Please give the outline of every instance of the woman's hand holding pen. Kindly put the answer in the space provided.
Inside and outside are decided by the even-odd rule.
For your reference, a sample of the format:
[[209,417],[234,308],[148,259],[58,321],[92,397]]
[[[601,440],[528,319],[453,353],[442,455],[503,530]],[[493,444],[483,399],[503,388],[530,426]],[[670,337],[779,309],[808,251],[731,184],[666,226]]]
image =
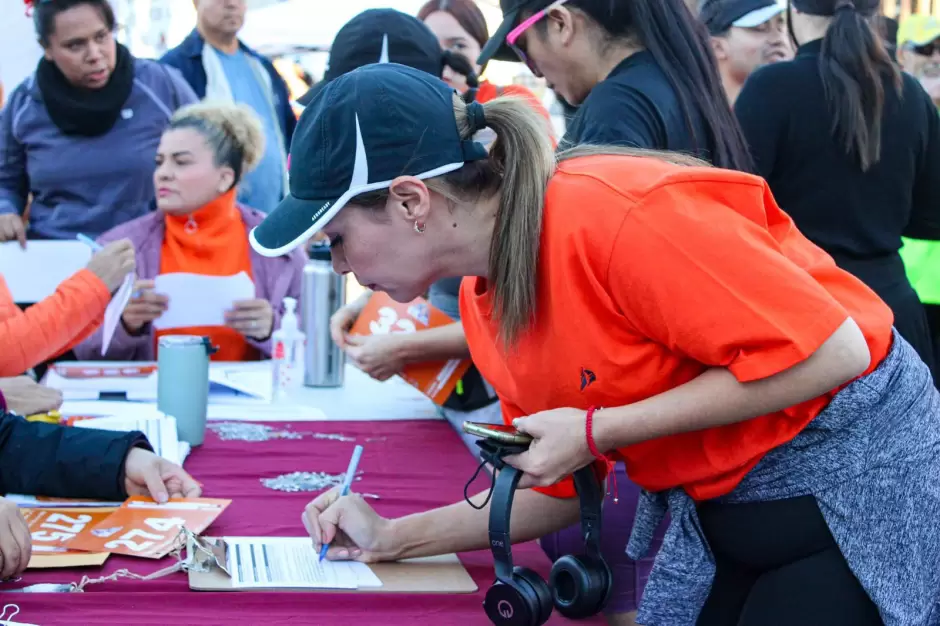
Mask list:
[[160,317],[166,310],[168,306],[168,297],[154,292],[155,284],[153,280],[137,280],[134,286],[135,297],[130,299],[122,315],[122,322],[126,330],[132,334],[137,334],[144,326]]
[[370,505],[358,494],[341,495],[338,487],[322,494],[308,504],[302,518],[304,525],[314,542],[317,553],[323,544],[329,544],[327,558],[331,560],[354,560],[362,562],[373,562],[395,560],[396,555],[392,533],[392,521],[378,515]]
[[115,292],[122,284],[126,276],[136,270],[136,254],[132,243],[125,238],[108,244],[95,253],[86,268],[96,275],[108,288],[111,293]]

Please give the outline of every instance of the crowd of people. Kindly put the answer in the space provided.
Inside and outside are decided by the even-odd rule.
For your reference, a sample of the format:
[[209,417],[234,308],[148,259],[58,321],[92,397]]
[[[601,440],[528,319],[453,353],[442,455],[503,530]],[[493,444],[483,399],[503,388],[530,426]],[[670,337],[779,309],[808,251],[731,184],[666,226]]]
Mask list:
[[[611,625],[932,624],[940,618],[940,492],[935,481],[940,459],[940,20],[920,14],[895,22],[880,16],[881,0],[677,0],[502,0],[503,21],[493,34],[474,0],[430,0],[414,17],[392,9],[366,10],[337,32],[324,78],[295,100],[272,62],[237,39],[247,13],[244,0],[196,0],[196,29],[160,60],[139,59],[114,39],[116,19],[108,0],[47,0],[32,7],[43,56],[34,74],[10,90],[0,117],[0,243],[92,236],[102,249],[47,300],[20,307],[0,282],[0,491],[114,499],[128,494],[197,495],[200,487],[185,471],[154,456],[142,435],[71,430],[20,418],[56,408],[62,399],[23,374],[53,358],[153,361],[161,332],[152,325],[169,306],[153,281],[161,274],[249,275],[256,297],[236,303],[221,326],[172,330],[211,337],[219,360],[266,360],[285,296],[298,299],[308,241],[328,238],[335,269],[371,288],[330,320],[333,339],[360,369],[382,381],[411,363],[469,357],[473,365],[441,410],[459,433],[464,420],[511,425],[534,438],[528,450],[506,460],[524,473],[512,514],[512,541],[538,540],[553,560],[584,546],[572,473],[592,464],[611,492],[603,510],[602,556],[612,575],[604,614]],[[404,518],[383,519],[361,498],[333,490],[309,503],[303,524],[331,558],[380,561],[488,548],[486,495]],[[423,295],[455,321],[449,325],[415,333],[360,337],[348,333],[374,289],[405,302]],[[528,89],[485,80],[491,60],[522,62],[570,108],[564,135],[556,138],[547,110]],[[29,539],[17,510],[0,498],[0,579],[18,574],[28,561]],[[138,279],[109,348],[102,354],[101,320],[109,299],[130,271]],[[66,458],[51,474],[36,464]]]

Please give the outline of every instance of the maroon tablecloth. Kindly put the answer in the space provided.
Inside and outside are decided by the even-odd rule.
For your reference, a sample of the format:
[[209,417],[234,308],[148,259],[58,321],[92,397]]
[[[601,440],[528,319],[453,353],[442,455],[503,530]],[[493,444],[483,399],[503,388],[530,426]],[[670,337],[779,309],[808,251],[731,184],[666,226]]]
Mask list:
[[[486,590],[493,581],[492,559],[488,551],[460,554],[461,560],[481,590],[472,595],[424,595],[234,592],[221,594],[189,591],[186,574],[178,573],[163,579],[145,582],[126,580],[90,586],[85,594],[29,594],[0,592],[0,605],[13,602],[21,608],[17,621],[45,626],[72,624],[87,626],[102,624],[204,625],[225,624],[407,625],[488,624],[481,605]],[[210,432],[203,446],[193,451],[185,466],[204,486],[204,496],[233,499],[232,504],[207,532],[220,536],[304,536],[301,513],[313,495],[309,493],[284,493],[264,488],[259,479],[296,471],[345,472],[354,443],[309,438],[260,442],[222,441]],[[412,421],[408,422],[364,422],[294,423],[292,430],[350,435],[366,447],[360,466],[363,476],[355,485],[360,492],[380,495],[373,504],[381,515],[395,517],[451,503],[462,498],[463,485],[476,468],[473,459],[447,422]],[[77,582],[83,574],[97,576],[125,568],[144,575],[172,563],[170,559],[156,561],[113,555],[102,569],[28,571],[17,586],[42,582]],[[515,547],[514,560],[547,576],[551,564],[536,543]],[[557,615],[549,623],[569,623]],[[600,618],[583,623],[604,623]],[[384,436],[380,442],[364,440]],[[474,487],[485,488],[484,480]]]

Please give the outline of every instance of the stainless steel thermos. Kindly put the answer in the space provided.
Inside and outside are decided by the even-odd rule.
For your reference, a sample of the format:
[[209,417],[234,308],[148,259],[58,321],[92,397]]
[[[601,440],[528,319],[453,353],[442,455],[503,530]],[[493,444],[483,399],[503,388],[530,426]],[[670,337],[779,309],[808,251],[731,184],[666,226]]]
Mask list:
[[310,258],[304,268],[302,288],[302,329],[306,336],[304,385],[312,387],[339,387],[344,383],[345,353],[332,341],[330,333],[330,318],[345,304],[346,278],[333,272],[329,244],[313,244],[310,250]]

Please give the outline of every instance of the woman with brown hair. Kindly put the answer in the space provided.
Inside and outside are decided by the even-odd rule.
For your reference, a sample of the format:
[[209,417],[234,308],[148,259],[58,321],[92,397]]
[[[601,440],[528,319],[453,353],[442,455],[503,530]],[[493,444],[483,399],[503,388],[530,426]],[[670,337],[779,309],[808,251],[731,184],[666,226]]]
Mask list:
[[[429,0],[419,11],[417,17],[424,22],[437,37],[442,48],[461,55],[469,60],[478,76],[485,70],[486,64],[480,65],[475,62],[489,37],[485,16],[473,0]],[[549,119],[549,113],[531,91],[520,85],[497,86],[486,80],[480,80],[474,96],[477,101],[483,103],[502,95],[513,95],[523,97],[532,102],[538,111]],[[442,76],[447,83],[462,93],[468,91],[467,77],[459,74],[452,68],[446,67]]]
[[[260,254],[283,255],[322,229],[331,240],[334,269],[408,302],[442,276],[467,276],[460,291],[462,318],[473,361],[500,396],[505,422],[534,437],[528,451],[505,460],[525,473],[512,505],[512,541],[527,541],[568,526],[579,516],[570,474],[593,463],[602,472],[612,459],[624,459],[631,478],[645,490],[628,549],[633,557],[642,554],[666,509],[671,522],[643,598],[638,622],[659,625],[761,625],[821,623],[834,626],[925,623],[940,600],[940,487],[940,398],[926,367],[892,327],[890,310],[873,292],[800,234],[759,177],[709,166],[687,156],[619,147],[583,146],[557,156],[531,108],[511,98],[467,104],[436,78],[409,68],[374,63],[338,78],[318,95],[294,135],[290,195],[250,236]],[[329,558],[380,561],[484,549],[490,545],[485,495],[398,519],[381,518],[360,496],[332,490],[309,504],[304,522],[316,544],[329,544]],[[538,592],[546,617],[579,584]],[[489,151],[472,139],[482,127],[498,136]],[[534,584],[502,572],[499,579],[514,589]]]

